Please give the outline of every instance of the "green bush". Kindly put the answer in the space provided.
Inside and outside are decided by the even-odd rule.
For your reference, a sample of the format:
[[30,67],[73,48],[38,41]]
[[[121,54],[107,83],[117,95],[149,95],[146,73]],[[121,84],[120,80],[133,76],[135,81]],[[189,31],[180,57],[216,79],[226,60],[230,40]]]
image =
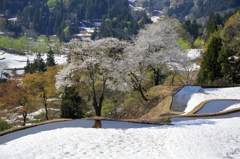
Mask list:
[[195,47],[199,47],[200,45],[201,44],[205,41],[203,40],[198,38],[198,39],[195,40],[194,45]]
[[107,116],[108,117],[110,112],[114,111],[116,108],[116,103],[115,103],[108,99],[105,99],[103,103],[103,107],[102,108],[101,113],[103,116]]
[[4,120],[0,119],[0,132],[8,129],[12,128],[12,125],[8,123]]
[[177,43],[182,46],[183,49],[190,49],[191,47],[189,43],[190,42],[188,42],[185,40],[181,38],[180,37],[178,41],[177,42]]
[[34,116],[34,118],[37,122],[38,119],[38,122],[42,122],[46,120],[46,114],[43,110],[40,114]]

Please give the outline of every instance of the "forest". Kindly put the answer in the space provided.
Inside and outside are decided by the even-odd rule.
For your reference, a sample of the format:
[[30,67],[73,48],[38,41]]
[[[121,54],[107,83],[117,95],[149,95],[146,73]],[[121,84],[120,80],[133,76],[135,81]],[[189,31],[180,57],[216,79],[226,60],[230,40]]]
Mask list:
[[[1,27],[3,31],[6,30],[14,32],[16,37],[18,37],[25,34],[25,36],[32,37],[39,35],[52,35],[56,34],[60,39],[60,40],[65,42],[70,40],[73,34],[77,34],[80,32],[79,27],[81,21],[90,22],[101,21],[102,23],[101,27],[98,32],[95,32],[94,38],[99,37],[99,38],[108,37],[116,37],[124,39],[128,39],[132,35],[136,34],[138,29],[142,27],[143,25],[151,22],[146,15],[146,13],[136,19],[133,18],[131,14],[131,10],[128,3],[128,0],[104,0],[100,1],[96,0],[49,0],[50,1],[42,0],[5,0],[0,2],[0,13],[6,17],[0,19],[2,22]],[[8,21],[7,18],[17,17],[17,21],[14,24]]]
[[209,16],[211,12],[212,13],[224,11],[230,9],[234,9],[240,6],[240,1],[236,0],[227,0],[229,1],[223,0],[199,0],[195,1],[197,2],[195,5],[193,0],[184,0],[183,3],[175,4],[174,3],[173,7],[168,9],[167,14],[168,16],[176,18],[182,21],[184,21],[186,16],[191,16],[195,19]]

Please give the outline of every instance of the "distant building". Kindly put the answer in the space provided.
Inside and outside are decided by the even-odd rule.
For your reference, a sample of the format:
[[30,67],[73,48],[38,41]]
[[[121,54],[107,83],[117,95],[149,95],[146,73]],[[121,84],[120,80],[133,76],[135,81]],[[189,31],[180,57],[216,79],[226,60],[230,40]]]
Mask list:
[[145,11],[146,9],[147,8],[138,7],[134,7],[132,8],[136,11]]
[[13,18],[10,18],[7,20],[14,24],[17,22],[17,17]]

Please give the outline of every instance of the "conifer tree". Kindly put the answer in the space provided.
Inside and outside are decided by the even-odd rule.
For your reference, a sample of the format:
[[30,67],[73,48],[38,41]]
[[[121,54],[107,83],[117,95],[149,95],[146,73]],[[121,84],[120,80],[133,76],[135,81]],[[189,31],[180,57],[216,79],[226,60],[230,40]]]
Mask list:
[[207,43],[211,36],[211,34],[212,34],[217,31],[217,24],[215,19],[212,19],[209,23],[209,25],[207,27],[207,35],[205,39],[206,44]]
[[37,64],[37,71],[41,72],[45,72],[46,70],[45,66],[46,68],[46,65],[44,61],[41,57],[41,55],[39,52],[37,55],[37,59],[35,59],[35,61]]
[[198,75],[197,82],[197,83],[201,85],[206,84],[211,84],[215,81],[223,77],[223,75],[221,72],[221,66],[217,59],[218,59],[220,51],[221,51],[222,47],[222,40],[217,34],[217,32],[213,33],[215,34],[211,34],[209,41],[210,41],[207,49],[204,53],[203,58],[203,62],[202,62],[200,71]]
[[25,75],[26,73],[30,73],[30,66],[31,64],[28,58],[27,60],[27,64],[24,68]]
[[55,66],[56,64],[54,57],[54,52],[50,49],[47,54],[46,65],[47,66]]
[[80,97],[78,92],[76,88],[73,86],[74,87],[65,88],[64,94],[62,96],[61,114],[61,117],[64,118],[71,118],[73,119],[82,118],[84,114],[83,111],[83,99]]

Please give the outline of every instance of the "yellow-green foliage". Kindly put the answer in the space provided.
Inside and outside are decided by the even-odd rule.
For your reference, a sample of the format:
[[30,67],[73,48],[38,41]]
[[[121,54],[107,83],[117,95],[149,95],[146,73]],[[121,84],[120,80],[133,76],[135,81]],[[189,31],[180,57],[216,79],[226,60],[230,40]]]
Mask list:
[[183,49],[190,49],[191,47],[189,43],[183,39],[182,38],[178,38],[180,39],[176,42],[180,45],[181,45]]
[[140,102],[141,100],[141,96],[139,92],[137,91],[133,91],[133,92],[126,94],[125,98],[124,96],[125,99],[123,105],[123,106],[127,111],[129,107],[130,108],[133,104],[136,104]]
[[0,36],[0,47],[2,47],[6,49],[13,49],[14,51],[21,52],[25,52],[23,51],[27,50],[27,46],[31,47],[30,46],[30,42],[31,44],[32,45],[33,45],[33,41],[29,40],[26,39],[28,38],[22,37],[18,39],[15,39],[10,37],[4,36]]
[[199,47],[204,41],[204,40],[198,38],[198,39],[195,40],[194,45],[195,47]]
[[[5,105],[5,103],[0,103],[0,107]],[[2,110],[0,109],[0,111],[4,111]]]
[[49,0],[47,3],[49,8],[55,8],[57,3],[57,0]]
[[110,112],[112,112],[116,107],[115,103],[109,99],[105,99],[103,103],[103,108],[102,106],[101,114],[104,116],[108,116]]

